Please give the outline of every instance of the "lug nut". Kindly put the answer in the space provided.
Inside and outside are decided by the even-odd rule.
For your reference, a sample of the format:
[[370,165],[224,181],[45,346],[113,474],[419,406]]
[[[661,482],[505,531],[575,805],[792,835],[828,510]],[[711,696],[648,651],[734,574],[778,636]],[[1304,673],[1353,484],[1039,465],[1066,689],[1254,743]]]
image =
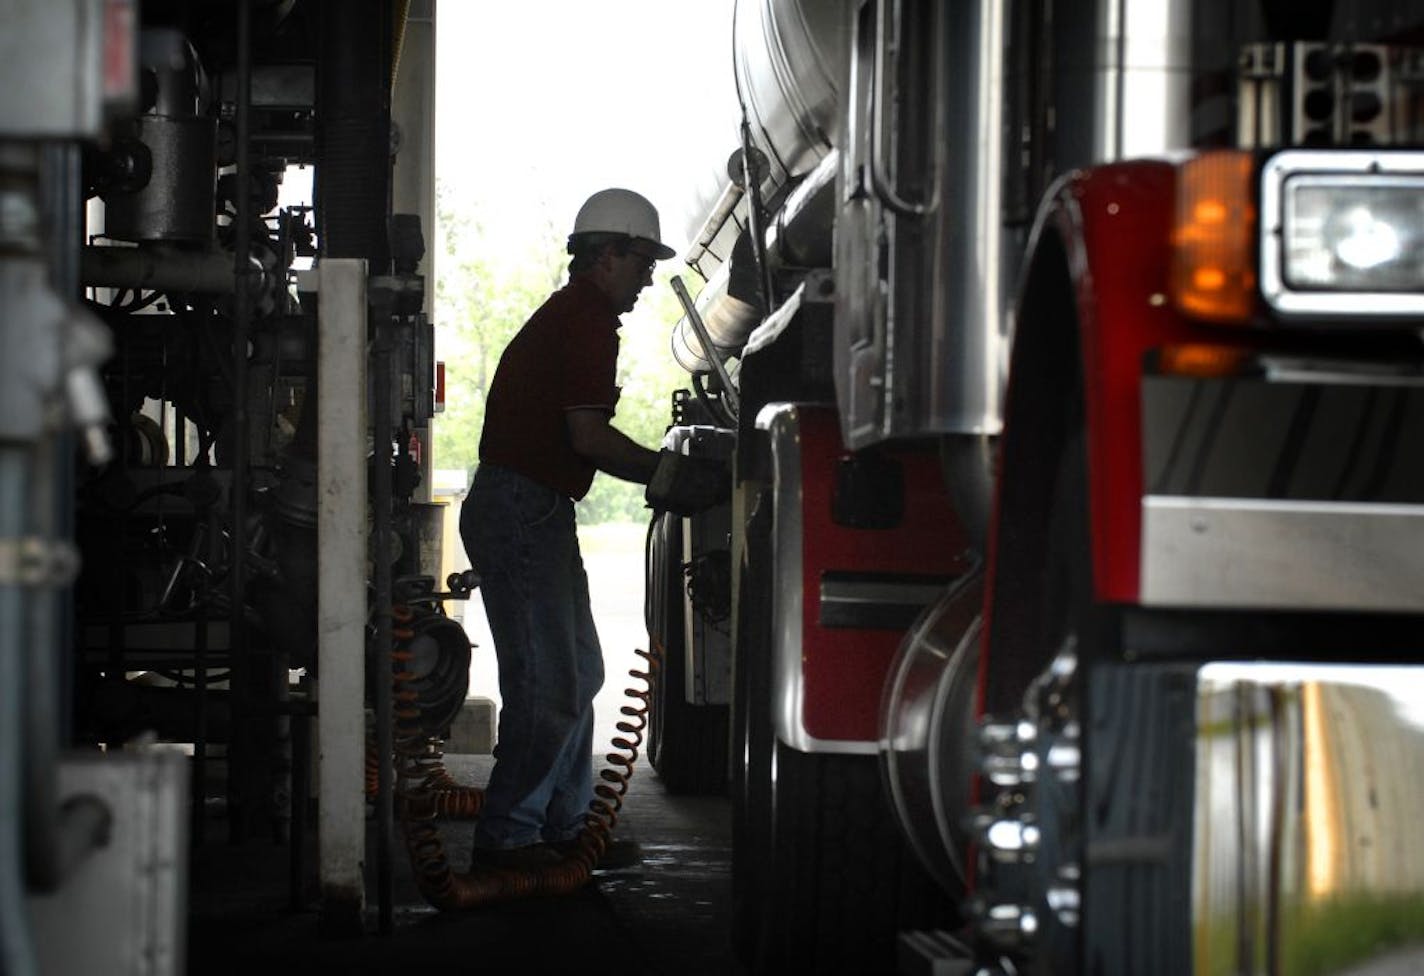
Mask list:
[[1079,748],[1076,744],[1067,742],[1059,742],[1050,747],[1047,754],[1046,761],[1048,766],[1060,781],[1069,783],[1078,781],[1081,765],[1081,757]]
[[1032,942],[1038,931],[1038,920],[1036,914],[1026,906],[1009,903],[989,906],[978,920],[978,928],[985,938],[1004,949],[1014,949],[1021,948]]
[[1050,886],[1045,893],[1045,899],[1048,906],[1060,924],[1066,927],[1075,927],[1079,924],[1080,912],[1080,895],[1077,887],[1065,886]]
[[1037,739],[1037,729],[1031,722],[1022,721],[1014,723],[986,723],[980,727],[978,737],[982,752],[982,769],[987,778],[998,787],[1015,786],[1033,782],[1036,777],[1038,759],[1030,748]]
[[1040,829],[1034,824],[1017,819],[1000,819],[989,824],[983,833],[984,842],[996,860],[1012,863],[1030,860],[1039,845],[1041,834]]

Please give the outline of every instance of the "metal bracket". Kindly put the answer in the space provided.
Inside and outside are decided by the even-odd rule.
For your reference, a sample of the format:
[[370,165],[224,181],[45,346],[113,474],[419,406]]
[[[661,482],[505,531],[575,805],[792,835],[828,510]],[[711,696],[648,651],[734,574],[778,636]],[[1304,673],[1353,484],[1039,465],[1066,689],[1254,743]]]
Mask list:
[[41,587],[46,586],[56,587],[69,585],[77,576],[81,561],[77,548],[70,542],[31,536],[19,538],[0,538],[0,585]]

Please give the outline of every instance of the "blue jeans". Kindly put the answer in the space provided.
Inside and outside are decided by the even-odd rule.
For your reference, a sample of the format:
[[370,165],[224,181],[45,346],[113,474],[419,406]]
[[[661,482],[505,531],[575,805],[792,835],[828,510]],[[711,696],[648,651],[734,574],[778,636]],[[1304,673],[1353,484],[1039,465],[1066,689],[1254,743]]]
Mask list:
[[604,679],[602,651],[592,617],[587,580],[578,544],[573,503],[569,498],[509,470],[491,465],[480,465],[461,511],[460,530],[471,563],[481,576],[480,588],[498,659],[501,705],[494,764],[474,838],[475,847],[503,849],[572,838],[581,830],[592,796],[593,700]]

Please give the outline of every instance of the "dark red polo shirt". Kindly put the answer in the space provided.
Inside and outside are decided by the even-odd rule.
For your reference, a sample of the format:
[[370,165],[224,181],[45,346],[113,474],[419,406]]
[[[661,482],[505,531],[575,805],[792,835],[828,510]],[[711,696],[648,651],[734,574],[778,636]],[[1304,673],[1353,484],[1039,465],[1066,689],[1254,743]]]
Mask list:
[[606,294],[589,280],[577,276],[555,293],[535,312],[506,347],[490,387],[480,445],[480,461],[505,467],[577,500],[586,495],[595,473],[595,466],[573,451],[564,414],[572,408],[598,408],[613,416],[619,395],[616,378],[620,322]]

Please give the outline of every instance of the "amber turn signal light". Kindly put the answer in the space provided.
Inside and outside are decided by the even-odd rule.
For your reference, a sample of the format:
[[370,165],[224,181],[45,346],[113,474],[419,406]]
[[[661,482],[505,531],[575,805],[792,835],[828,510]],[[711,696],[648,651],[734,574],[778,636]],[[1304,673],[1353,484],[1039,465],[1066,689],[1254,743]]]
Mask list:
[[1257,212],[1253,188],[1254,160],[1249,152],[1211,151],[1189,160],[1179,170],[1169,289],[1174,305],[1185,315],[1214,322],[1248,322],[1255,307],[1257,291],[1256,261],[1253,244],[1257,230]]

